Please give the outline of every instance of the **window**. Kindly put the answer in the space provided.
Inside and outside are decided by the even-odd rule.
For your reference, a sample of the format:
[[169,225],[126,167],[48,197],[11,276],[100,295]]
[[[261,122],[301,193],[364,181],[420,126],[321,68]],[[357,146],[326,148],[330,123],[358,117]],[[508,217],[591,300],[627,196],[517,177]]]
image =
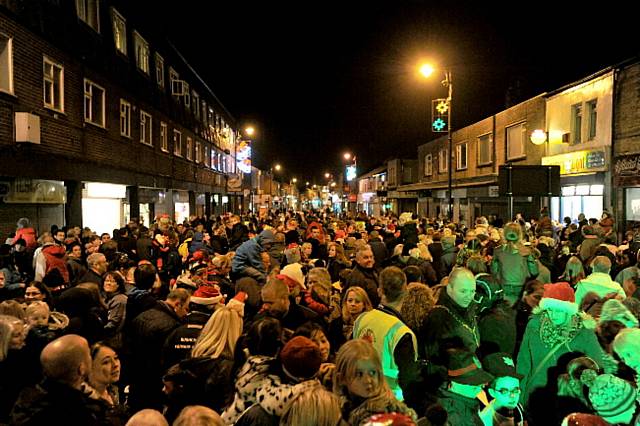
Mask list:
[[197,163],[201,163],[202,161],[202,145],[200,141],[196,141],[195,148],[195,162]]
[[131,104],[121,98],[120,103],[120,132],[121,136],[130,137],[131,135]]
[[468,147],[467,143],[463,143],[456,145],[456,170],[463,170],[467,169],[467,155]]
[[506,128],[507,156],[507,160],[517,159],[525,157],[525,145],[524,145],[526,137],[526,127],[525,123],[522,123],[512,126]]
[[168,128],[166,123],[162,122],[160,122],[160,147],[163,152],[168,152]]
[[105,128],[105,90],[101,87],[90,81],[85,79],[84,82],[84,113],[85,121]]
[[492,159],[493,143],[492,134],[487,134],[478,137],[478,165],[480,166],[487,165],[492,163]]
[[13,77],[12,54],[12,39],[0,32],[0,91],[11,93],[13,93]]
[[76,5],[77,15],[79,19],[80,19],[92,28],[97,32],[100,33],[99,20],[99,0],[76,0]]
[[588,126],[588,140],[594,140],[596,136],[597,126],[597,98],[587,102]]
[[140,115],[140,142],[150,145],[152,145],[152,116],[144,111],[141,110]]
[[209,147],[205,145],[204,150],[204,162],[207,167],[210,167],[210,160]]
[[186,159],[189,160],[193,160],[193,141],[191,137],[187,137],[186,140]]
[[157,84],[160,88],[164,88],[165,86],[164,67],[164,60],[162,56],[157,53],[156,52],[155,56],[156,78]]
[[581,143],[582,121],[582,104],[576,104],[571,106],[571,125],[572,143],[577,144]]
[[199,96],[197,92],[196,91],[192,91],[193,107],[193,113],[196,120],[199,120],[200,114],[200,105]]
[[53,62],[45,57],[43,60],[43,71],[44,105],[49,108],[59,111],[64,111],[63,67]]
[[174,151],[174,155],[181,157],[182,157],[182,139],[181,132],[177,130],[174,129],[173,133]]
[[117,50],[119,52],[126,56],[127,54],[127,47],[126,24],[126,20],[117,12],[115,8],[111,8],[112,26],[113,27],[114,43]]
[[189,88],[189,84],[185,81],[183,84],[184,98],[184,104],[185,108],[190,109],[191,105],[191,93]]
[[439,172],[446,172],[448,169],[448,149],[443,149],[439,151]]
[[134,31],[134,46],[136,58],[136,62],[137,66],[140,70],[146,74],[149,74],[149,45],[140,34]]
[[431,176],[433,173],[433,163],[432,154],[426,154],[424,158],[424,175],[427,176]]
[[208,124],[208,120],[207,122],[208,116],[208,111],[207,104],[205,100],[202,100],[202,120],[204,125],[207,126]]
[[172,95],[174,95],[174,99],[179,100],[179,97],[183,95],[183,87],[182,83],[179,78],[179,75],[173,68],[169,67],[170,90]]

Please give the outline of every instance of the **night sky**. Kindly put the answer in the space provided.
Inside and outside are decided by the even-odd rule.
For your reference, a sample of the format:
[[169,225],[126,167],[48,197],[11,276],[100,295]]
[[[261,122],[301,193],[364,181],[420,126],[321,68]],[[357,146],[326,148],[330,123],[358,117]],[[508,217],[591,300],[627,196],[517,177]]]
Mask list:
[[283,177],[320,182],[325,171],[338,172],[344,150],[357,153],[359,173],[391,157],[416,158],[416,147],[436,137],[429,130],[430,99],[447,96],[439,74],[430,80],[419,79],[415,71],[421,58],[429,58],[451,66],[454,82],[453,127],[462,127],[504,109],[508,101],[513,104],[581,78],[639,52],[635,16],[627,6],[617,6],[615,2],[600,2],[597,8],[572,1],[573,8],[554,2],[505,3],[433,1],[249,2],[180,1],[173,11],[158,18],[168,35],[205,80],[241,126],[251,122],[258,130],[254,146],[254,165],[265,169],[279,161],[285,169]]

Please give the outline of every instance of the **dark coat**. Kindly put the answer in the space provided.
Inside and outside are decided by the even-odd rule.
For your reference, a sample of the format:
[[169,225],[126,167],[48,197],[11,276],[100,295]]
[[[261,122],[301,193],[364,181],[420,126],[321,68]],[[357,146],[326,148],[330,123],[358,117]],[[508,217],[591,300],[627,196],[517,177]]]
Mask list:
[[374,307],[380,303],[380,297],[377,291],[379,282],[378,279],[378,274],[375,268],[366,269],[357,264],[356,264],[349,274],[345,281],[343,292],[343,294],[347,294],[347,290],[349,287],[356,286],[362,287],[366,292],[371,302]]
[[386,246],[381,240],[377,239],[369,242],[371,248],[374,255],[375,261],[375,266],[380,267],[384,261],[388,258],[388,252]]
[[77,284],[89,282],[89,283],[93,283],[97,284],[101,289],[103,280],[102,276],[97,273],[93,270],[92,269],[88,269],[85,274],[80,277],[77,282]]
[[504,352],[509,354],[513,357],[515,351],[516,339],[516,327],[515,312],[506,301],[502,301],[489,310],[482,313],[478,321],[481,339],[480,351],[482,360],[486,355],[497,352]]
[[80,283],[80,278],[86,275],[87,269],[82,260],[70,257],[67,261],[67,268],[69,272],[69,282],[72,287]]

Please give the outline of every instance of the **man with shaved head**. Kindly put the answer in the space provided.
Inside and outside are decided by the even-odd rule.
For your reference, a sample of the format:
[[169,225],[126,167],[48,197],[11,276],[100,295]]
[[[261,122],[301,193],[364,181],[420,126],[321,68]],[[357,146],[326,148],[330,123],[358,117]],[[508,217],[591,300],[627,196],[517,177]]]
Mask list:
[[87,379],[92,363],[89,346],[87,340],[80,336],[71,334],[61,337],[48,344],[42,351],[40,359],[44,376],[44,380],[34,388],[28,388],[22,391],[11,413],[11,425],[52,425],[56,424],[75,425],[93,425],[110,424],[106,416],[107,408],[105,404],[99,401],[91,399],[80,390],[83,382]]

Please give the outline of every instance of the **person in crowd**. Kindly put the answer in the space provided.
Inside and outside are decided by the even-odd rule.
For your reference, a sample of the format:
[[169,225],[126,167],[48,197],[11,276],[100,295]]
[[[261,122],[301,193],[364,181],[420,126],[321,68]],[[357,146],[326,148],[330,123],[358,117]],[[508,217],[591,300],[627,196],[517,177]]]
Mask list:
[[103,401],[93,400],[82,392],[83,383],[87,380],[92,368],[92,362],[89,345],[85,339],[77,335],[70,334],[61,337],[48,344],[43,350],[40,359],[45,378],[43,382],[39,384],[34,388],[27,388],[21,393],[11,413],[11,425],[43,425],[48,424],[93,425],[106,423],[108,407]]
[[476,275],[476,295],[474,300],[478,305],[478,325],[481,338],[480,343],[479,354],[484,357],[494,352],[508,353],[511,357],[515,351],[517,329],[516,324],[515,312],[511,307],[509,303],[504,300],[503,289],[494,277],[489,274],[483,273]]
[[347,258],[345,254],[344,249],[341,244],[334,242],[330,242],[328,245],[328,257],[327,268],[330,274],[332,282],[337,282],[342,280],[341,272],[351,268],[351,262]]
[[605,256],[596,256],[591,263],[591,267],[592,273],[585,278],[579,281],[576,287],[576,302],[579,306],[587,293],[593,292],[599,297],[604,297],[611,293],[615,294],[617,298],[624,300],[626,295],[621,285],[611,279],[609,273],[611,270],[611,260]]
[[37,239],[37,235],[35,230],[32,226],[28,218],[20,218],[17,222],[17,228],[15,234],[11,243],[13,246],[19,240],[24,240],[26,247],[29,252],[33,252],[37,248],[38,244]]
[[[442,270],[444,274],[441,278],[441,280],[448,275],[454,266],[456,261],[457,255],[457,251],[456,240],[455,236],[451,235],[444,234],[442,238],[442,253],[441,257],[443,270]],[[446,228],[445,231],[451,232],[450,229]]]
[[365,244],[357,250],[355,259],[356,264],[348,275],[345,281],[344,290],[352,286],[358,286],[363,288],[367,293],[373,305],[376,306],[380,303],[380,297],[377,290],[379,282],[378,277],[378,273],[374,267],[375,260],[371,247]]
[[107,271],[108,267],[108,263],[105,255],[101,253],[93,253],[87,257],[88,271],[77,281],[80,283],[89,282],[97,284],[101,289],[104,275]]
[[507,424],[517,426],[525,426],[526,418],[523,407],[519,403],[519,396],[521,391],[520,382],[523,376],[517,373],[515,368],[515,364],[510,354],[497,352],[483,358],[482,362],[482,366],[485,371],[494,377],[493,381],[488,385],[488,394],[492,399],[488,405],[481,410],[480,417],[484,424],[490,426],[498,426]]
[[257,236],[242,243],[237,249],[232,261],[232,272],[236,278],[243,276],[249,276],[254,278],[260,282],[265,282],[266,278],[266,271],[260,254],[264,251],[268,251],[275,240],[275,236],[273,231],[268,229],[263,231]]
[[229,250],[233,251],[237,250],[242,244],[249,240],[249,230],[247,226],[243,223],[241,221],[240,217],[236,215],[232,215],[229,221],[230,228],[227,232],[229,240]]
[[327,268],[316,267],[309,270],[307,277],[307,289],[302,292],[301,304],[311,309],[325,319],[329,320],[335,311],[339,311],[339,307],[335,301],[331,298],[331,278]]
[[578,249],[578,253],[580,258],[583,262],[587,262],[593,257],[595,252],[598,247],[602,242],[602,240],[598,234],[598,230],[590,225],[586,225],[581,228],[580,232],[582,233],[583,239]]
[[124,416],[124,410],[120,402],[119,390],[117,384],[120,378],[120,372],[121,364],[117,353],[110,347],[101,343],[97,343],[91,346],[91,353],[92,365],[88,377],[88,381],[83,384],[82,390],[91,398],[95,400],[100,400],[105,402],[116,411]]
[[594,374],[588,375],[582,375],[581,379],[589,389],[589,400],[595,412],[610,424],[614,425],[618,424],[625,425],[631,424],[638,407],[636,399],[637,395],[635,387],[627,381],[613,375],[607,373],[598,375]]
[[127,422],[125,426],[169,426],[167,421],[161,412],[153,409],[144,409],[135,413]]
[[340,399],[342,408],[343,418],[349,424],[358,425],[375,414],[396,412],[409,415],[415,423],[417,417],[415,412],[400,401],[395,398],[385,379],[380,357],[377,350],[365,339],[355,339],[345,343],[338,352],[336,360],[336,372],[333,391]]
[[516,313],[516,343],[514,357],[517,357],[517,353],[519,349],[528,323],[533,311],[538,305],[543,296],[544,290],[544,284],[536,280],[530,280],[525,283],[523,295],[516,303],[513,307]]
[[521,227],[515,223],[510,223],[505,226],[504,233],[504,237],[506,241],[503,245],[494,250],[494,255],[491,265],[491,272],[493,276],[497,278],[504,290],[504,299],[513,304],[521,297],[523,287],[526,281],[537,276],[539,272],[536,260],[530,248],[523,245]]
[[550,369],[557,366],[562,356],[571,352],[580,352],[590,357],[608,372],[614,372],[617,368],[615,361],[603,351],[598,342],[593,325],[586,321],[579,315],[574,292],[566,282],[545,285],[543,298],[528,325],[517,357],[517,372],[523,376],[520,402],[527,408],[527,412],[538,421],[548,421],[549,413],[543,408],[547,405],[548,385],[555,383],[556,378],[548,374]]
[[68,245],[67,246],[67,266],[69,273],[69,282],[72,287],[78,284],[81,277],[85,276],[87,269],[82,258],[82,246],[79,242],[75,241]]
[[[432,290],[426,285],[419,282],[410,282],[407,286],[407,294],[403,301],[400,312],[404,322],[417,336],[421,329],[426,318],[436,302]],[[412,266],[405,269],[413,268]]]
[[599,372],[599,366],[595,361],[588,357],[583,356],[574,358],[567,364],[566,371],[558,376],[557,393],[555,404],[556,417],[558,420],[562,419],[568,414],[572,412],[588,412],[592,410],[588,398],[588,389],[581,379],[584,372],[591,369],[596,376]]
[[258,389],[277,386],[280,382],[280,378],[275,374],[277,361],[276,356],[282,348],[282,329],[278,320],[269,316],[253,323],[246,336],[244,343],[248,352],[248,357],[238,372],[235,381],[235,391],[232,403],[227,406],[222,414],[223,421],[227,424],[234,424],[247,409],[257,402],[257,393]]
[[309,309],[296,303],[292,296],[290,296],[288,287],[283,281],[276,278],[271,278],[261,290],[262,301],[263,305],[259,317],[266,316],[270,316],[278,319],[285,330],[285,335],[290,336],[293,332],[297,328],[308,321],[321,321],[316,313]]
[[86,287],[81,285],[68,289],[61,294],[57,301],[56,308],[70,319],[65,331],[67,333],[77,334],[85,338],[91,344],[98,342],[104,338],[104,326],[106,309],[100,297],[98,289],[94,287],[94,284],[90,284]]
[[494,380],[493,376],[485,371],[476,356],[465,349],[453,348],[447,350],[447,381],[438,391],[438,403],[447,411],[449,424],[463,426],[478,426],[483,425],[480,415],[480,401],[476,398],[482,391],[484,386]]
[[329,325],[329,339],[332,347],[337,348],[341,347],[344,343],[353,337],[353,328],[356,318],[364,312],[367,312],[373,309],[372,305],[365,290],[358,286],[350,287],[346,292],[342,304],[341,315],[333,320]]
[[0,315],[0,397],[0,422],[7,422],[11,408],[16,400],[22,388],[30,384],[34,384],[36,380],[32,380],[34,369],[37,373],[38,369],[30,364],[31,359],[25,357],[25,325],[23,321],[16,317],[7,315]]
[[161,366],[161,354],[163,346],[170,333],[182,323],[188,312],[190,293],[184,289],[178,288],[170,292],[165,301],[159,301],[154,307],[139,314],[131,323],[130,335],[132,344],[131,372],[132,373],[130,389],[129,404],[135,410],[151,407],[160,408],[162,399]]
[[217,412],[208,407],[200,405],[189,405],[184,408],[172,424],[172,426],[224,426],[225,424]]
[[640,329],[634,328],[620,331],[616,336],[613,343],[613,350],[623,362],[635,372],[636,376],[640,375]]
[[[404,401],[403,388],[416,379],[413,375],[415,371],[414,366],[417,360],[418,349],[416,335],[403,322],[400,311],[407,294],[406,276],[399,268],[392,266],[384,269],[380,275],[380,292],[382,299],[380,306],[359,316],[355,322],[353,332],[354,339],[364,338],[372,344],[384,362],[382,366],[384,377],[388,386],[399,401]],[[392,356],[387,355],[387,351],[391,352]]]
[[125,324],[127,300],[124,278],[117,272],[107,272],[105,276],[102,288],[108,313],[107,321],[104,327],[105,335],[112,345],[117,348],[122,346],[122,336],[121,334]]
[[579,257],[575,256],[571,256],[567,261],[563,274],[557,280],[567,282],[575,289],[579,281],[580,281],[586,277],[583,264]]
[[341,416],[340,402],[337,396],[318,385],[314,387],[307,388],[290,400],[285,411],[280,420],[280,425],[291,425],[304,424],[310,426],[334,426],[340,423],[342,415]]
[[382,266],[383,261],[387,259],[388,255],[387,247],[382,240],[378,231],[372,230],[369,235],[369,244],[371,248],[374,255],[375,262],[374,263],[374,267],[378,267],[378,268]]

